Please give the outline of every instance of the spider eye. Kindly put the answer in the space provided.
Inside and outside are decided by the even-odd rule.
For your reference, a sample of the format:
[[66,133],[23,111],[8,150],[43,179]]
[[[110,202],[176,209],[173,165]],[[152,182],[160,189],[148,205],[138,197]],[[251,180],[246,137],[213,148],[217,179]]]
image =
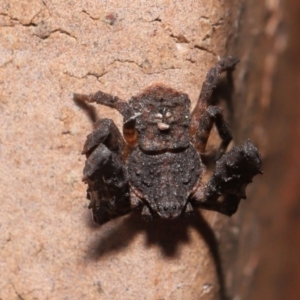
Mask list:
[[152,121],[154,125],[155,124],[161,122],[162,122],[163,116],[162,114],[157,112],[157,113],[152,114],[150,117],[151,123]]
[[173,115],[168,111],[165,116],[167,117],[165,118],[169,118]]
[[165,131],[163,130],[168,130],[170,126],[167,124],[162,122],[158,122],[157,125],[160,130]]
[[160,113],[157,113],[153,116],[158,119],[162,119],[163,117],[164,116]]

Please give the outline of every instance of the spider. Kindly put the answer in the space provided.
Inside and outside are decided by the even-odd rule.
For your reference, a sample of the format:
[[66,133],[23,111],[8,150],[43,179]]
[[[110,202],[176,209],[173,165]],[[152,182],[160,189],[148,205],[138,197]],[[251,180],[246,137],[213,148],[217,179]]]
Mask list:
[[[249,140],[225,153],[232,136],[219,107],[210,105],[211,97],[221,73],[233,69],[238,62],[237,58],[230,56],[218,61],[208,72],[195,108],[190,114],[190,100],[187,94],[179,92],[160,84],[153,85],[127,102],[119,98],[100,91],[90,95],[74,94],[74,101],[93,102],[113,108],[119,111],[123,117],[123,136],[111,119],[104,118],[97,121],[93,132],[88,135],[82,153],[87,157],[83,173],[83,181],[88,184],[87,197],[90,201],[89,207],[92,211],[94,222],[101,225],[113,219],[127,214],[134,210],[138,210],[144,218],[149,219],[156,217],[171,219],[192,213],[195,207],[217,211],[229,216],[236,212],[241,199],[246,198],[245,189],[255,175],[261,172],[261,157],[257,149]],[[200,156],[205,150],[208,138],[214,123],[222,141],[219,148],[219,153],[213,174],[205,186],[201,181],[205,168]]]

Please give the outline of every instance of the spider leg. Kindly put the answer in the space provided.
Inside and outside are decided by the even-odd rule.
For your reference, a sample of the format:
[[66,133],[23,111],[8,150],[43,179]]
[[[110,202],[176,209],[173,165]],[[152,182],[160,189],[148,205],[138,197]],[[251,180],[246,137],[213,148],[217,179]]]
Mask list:
[[[261,157],[256,147],[248,140],[241,145],[234,147],[220,159],[217,162],[213,175],[205,187],[204,192],[198,191],[192,196],[191,201],[193,205],[205,209],[217,211],[230,216],[231,215],[236,212],[241,199],[246,199],[245,190],[248,184],[252,182],[253,177],[259,173],[262,174],[261,165]],[[221,202],[219,198],[222,194],[224,197]]]
[[100,143],[104,143],[110,150],[116,153],[121,154],[123,148],[125,144],[121,134],[116,126],[112,120],[106,118],[98,120],[95,124],[95,128],[93,132],[87,136],[87,139],[84,145],[82,153],[88,156]]
[[222,141],[218,151],[218,159],[222,156],[226,150],[228,145],[232,139],[232,136],[229,128],[223,116],[222,111],[219,107],[215,106],[209,106],[203,114],[200,120],[198,129],[193,139],[193,143],[196,148],[200,153],[204,152],[210,132],[212,128],[213,124],[215,124]]
[[207,74],[205,82],[203,84],[199,98],[195,108],[192,113],[191,126],[190,132],[193,137],[192,141],[197,150],[202,154],[205,150],[208,138],[213,125],[214,123],[222,140],[218,153],[218,158],[220,158],[225,152],[228,145],[232,139],[232,136],[228,126],[224,119],[221,109],[215,106],[211,106],[210,102],[213,91],[217,84],[220,74],[224,71],[230,70],[240,61],[234,57],[230,56],[219,61],[215,66],[211,68]]
[[134,145],[136,141],[137,135],[135,129],[135,115],[130,105],[125,101],[115,96],[105,93],[101,91],[95,92],[97,93],[87,95],[83,94],[73,94],[73,98],[75,102],[86,102],[93,103],[93,102],[113,108],[119,111],[123,117],[124,122],[123,129],[124,137],[129,144]]
[[134,115],[132,108],[130,106],[126,101],[122,100],[116,96],[113,96],[109,94],[99,91],[97,92],[92,94],[87,95],[83,94],[74,94],[73,97],[75,101],[83,101],[93,103],[93,102],[113,108],[117,110],[121,113],[124,118],[125,121]]
[[131,211],[130,193],[127,174],[122,162],[122,148],[124,143],[121,134],[112,120],[106,119],[102,119],[96,123],[96,129],[88,136],[82,153],[86,155],[87,158],[83,172],[83,181],[88,184],[87,194],[87,198],[91,201],[89,206],[92,210],[94,221],[101,225],[112,219],[126,214]]
[[229,56],[229,57],[219,60],[208,72],[205,80],[202,86],[200,94],[196,105],[192,113],[191,125],[190,130],[191,135],[194,135],[198,128],[198,124],[200,119],[202,115],[210,104],[211,97],[213,92],[216,87],[219,77],[222,72],[232,70],[239,61],[239,59],[233,56]]

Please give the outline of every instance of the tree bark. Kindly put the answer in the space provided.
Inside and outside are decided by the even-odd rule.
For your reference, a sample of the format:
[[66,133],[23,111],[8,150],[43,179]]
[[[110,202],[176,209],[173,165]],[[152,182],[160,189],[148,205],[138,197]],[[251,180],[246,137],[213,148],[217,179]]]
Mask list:
[[262,178],[256,178],[248,194],[251,198],[242,206],[238,215],[238,224],[239,232],[238,243],[235,248],[235,259],[232,265],[226,271],[229,278],[228,287],[234,299],[268,299],[272,300],[287,299],[298,299],[300,294],[298,281],[300,268],[298,255],[300,247],[299,242],[299,200],[300,168],[298,156],[299,151],[300,131],[299,115],[300,111],[299,93],[300,63],[299,55],[300,47],[299,37],[300,15],[300,6],[298,2],[293,0],[283,1],[245,1],[239,3],[239,17],[236,21],[238,25],[232,45],[241,59],[241,64],[236,73],[235,87],[233,127],[237,141],[241,141],[247,136],[257,145],[263,156],[263,164],[264,174]]

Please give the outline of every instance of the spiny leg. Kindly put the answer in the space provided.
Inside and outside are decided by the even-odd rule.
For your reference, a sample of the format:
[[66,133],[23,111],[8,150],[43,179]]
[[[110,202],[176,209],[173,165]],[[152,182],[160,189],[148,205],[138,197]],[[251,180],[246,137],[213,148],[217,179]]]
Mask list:
[[194,145],[200,153],[203,153],[206,147],[207,141],[214,123],[222,140],[218,153],[217,159],[223,155],[228,145],[232,139],[232,136],[226,122],[225,121],[221,109],[215,106],[210,106],[211,97],[214,89],[216,86],[220,75],[223,71],[227,71],[233,68],[237,64],[239,60],[234,57],[230,56],[219,61],[215,66],[211,68],[207,74],[206,79],[202,86],[201,92],[197,103],[192,115],[190,133],[192,136],[192,141]]
[[124,168],[121,156],[122,143],[122,139],[121,135],[113,121],[108,119],[104,119],[97,122],[97,128],[88,136],[84,147],[83,154],[86,154],[87,158],[83,172],[83,181],[88,184],[87,197],[91,202],[88,208],[92,208],[94,221],[99,224],[103,224],[108,221],[119,216],[129,213],[131,209],[128,180],[126,172]]
[[190,130],[191,135],[195,134],[198,128],[199,121],[202,115],[210,104],[211,98],[213,92],[216,87],[219,77],[222,72],[232,70],[239,61],[239,59],[233,56],[229,56],[229,57],[219,60],[214,67],[211,68],[208,72],[205,80],[202,86],[200,94],[196,105],[192,113],[191,125]]
[[215,106],[209,106],[203,114],[200,120],[198,129],[192,140],[194,145],[200,153],[204,152],[213,124],[215,124],[222,141],[218,151],[218,155],[217,159],[221,157],[224,153],[226,151],[227,147],[232,139],[232,136],[229,128],[223,116],[222,111],[219,107]]
[[[204,190],[199,189],[191,198],[191,203],[195,206],[205,209],[217,211],[227,215],[231,215],[235,213],[242,198],[246,198],[245,191],[246,187],[251,181],[256,174],[261,173],[261,158],[257,150],[249,140],[243,144],[232,149],[220,159],[216,162],[216,167],[212,176]],[[219,75],[223,71],[232,69],[239,60],[233,57],[229,57],[218,62],[208,73],[200,94],[198,102],[192,116],[192,122],[191,133],[195,135],[193,142],[196,148],[202,153],[205,149],[210,132],[214,122],[222,140],[219,151],[219,157],[221,157],[225,151],[232,138],[229,128],[223,117],[221,109],[217,107],[209,105],[212,94],[218,80]],[[223,200],[219,201],[222,194]]]
[[[211,178],[207,184],[203,193],[200,191],[195,193],[192,197],[191,201],[193,205],[205,209],[213,210],[227,215],[231,215],[236,212],[240,201],[240,199],[246,199],[245,190],[248,184],[252,182],[253,177],[259,173],[262,174],[261,165],[261,157],[256,147],[248,139],[246,142],[239,146],[234,147],[219,160],[217,161],[215,170]],[[224,197],[223,201],[220,201],[219,198],[222,194]]]
[[135,116],[133,110],[129,104],[125,101],[115,96],[105,93],[101,91],[95,92],[97,93],[87,95],[83,94],[74,94],[73,97],[75,102],[87,102],[91,103],[93,102],[113,108],[119,111],[123,117],[124,124],[123,125],[123,129],[124,137],[129,144],[134,145],[136,141],[137,135],[136,137],[135,124]]
[[87,139],[84,145],[82,153],[88,156],[99,144],[103,143],[112,151],[116,153],[121,154],[124,146],[124,141],[121,134],[116,126],[112,120],[107,118],[98,120],[95,124],[93,132],[87,136]]
[[126,101],[122,100],[116,96],[113,96],[109,94],[105,93],[101,91],[95,92],[97,93],[87,95],[83,94],[74,94],[73,96],[75,101],[83,101],[92,103],[93,102],[113,108],[117,110],[121,113],[124,118],[125,121],[134,115],[133,111],[129,105]]

